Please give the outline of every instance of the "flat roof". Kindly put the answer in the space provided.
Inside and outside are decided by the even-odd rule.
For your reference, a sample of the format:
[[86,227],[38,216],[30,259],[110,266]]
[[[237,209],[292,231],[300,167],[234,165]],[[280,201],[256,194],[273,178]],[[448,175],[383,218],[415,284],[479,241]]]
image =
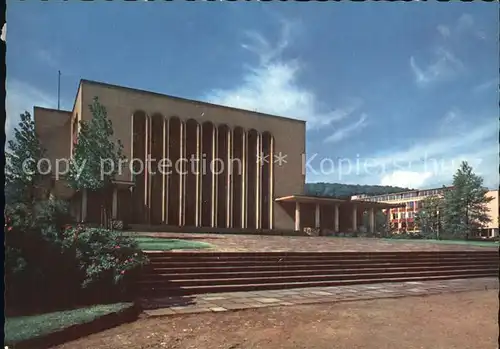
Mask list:
[[79,89],[82,84],[92,84],[97,85],[104,86],[116,89],[121,89],[139,93],[152,95],[160,97],[168,98],[184,102],[193,103],[200,105],[208,106],[227,109],[242,112],[251,113],[262,116],[266,117],[277,118],[281,119],[305,124],[307,121],[288,117],[281,116],[270,114],[249,110],[227,106],[206,102],[198,100],[189,99],[165,94],[151,91],[145,90],[124,86],[112,84],[92,80],[82,79],[80,80]]
[[311,196],[307,195],[288,195],[290,196],[280,197],[275,199],[276,202],[330,202],[332,203],[339,202],[339,203],[348,201],[349,200],[335,198],[333,197]]
[[392,204],[380,202],[368,201],[359,200],[343,199],[332,197],[320,196],[298,195],[291,195],[289,196],[280,197],[275,199],[276,202],[291,202],[314,203],[328,203],[332,204],[337,203],[349,203],[360,204],[368,206],[378,207],[385,208],[391,208],[402,207],[406,204]]
[[64,110],[60,109],[50,108],[38,106],[35,105],[33,108],[36,109],[40,109],[50,111],[64,113],[72,113],[72,111]]
[[395,192],[384,194],[382,194],[369,196],[367,197],[372,198],[390,195],[398,195],[402,194],[418,192],[436,190],[445,190],[453,188],[453,186],[446,186],[442,187],[433,188],[425,189],[416,189],[407,191]]

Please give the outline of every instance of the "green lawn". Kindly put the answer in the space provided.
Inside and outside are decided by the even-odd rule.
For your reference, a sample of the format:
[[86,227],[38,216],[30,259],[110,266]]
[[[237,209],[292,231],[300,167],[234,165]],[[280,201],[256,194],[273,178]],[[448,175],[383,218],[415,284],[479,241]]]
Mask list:
[[210,244],[196,241],[173,239],[169,239],[150,237],[135,237],[135,240],[139,242],[139,246],[142,250],[149,251],[164,251],[186,249],[205,249],[214,247]]
[[396,242],[415,242],[428,243],[445,244],[468,245],[472,246],[491,247],[499,246],[499,242],[495,241],[476,241],[454,240],[443,240],[421,239],[384,239],[385,241]]
[[4,332],[5,334],[5,343],[13,343],[49,334],[70,326],[90,322],[102,316],[123,310],[133,305],[132,303],[114,303],[116,304],[96,305],[88,307],[29,316],[9,317],[5,318]]

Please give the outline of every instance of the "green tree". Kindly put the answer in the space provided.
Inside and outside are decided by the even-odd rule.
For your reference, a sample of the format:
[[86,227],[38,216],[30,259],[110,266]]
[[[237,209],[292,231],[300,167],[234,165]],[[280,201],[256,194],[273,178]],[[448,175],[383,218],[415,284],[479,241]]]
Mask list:
[[429,196],[421,201],[422,206],[421,209],[416,213],[415,218],[415,223],[423,236],[441,239],[440,232],[442,225],[443,202],[443,198],[436,196]]
[[18,127],[14,128],[14,139],[9,140],[6,155],[5,178],[5,193],[6,201],[5,214],[11,222],[11,228],[26,234],[39,235],[49,240],[57,240],[60,227],[70,220],[66,202],[50,197],[50,183],[46,179],[50,179],[50,175],[46,174],[48,164],[41,160],[45,158],[46,151],[42,146],[35,129],[35,123],[30,114],[26,112],[20,115],[20,120]]
[[[7,204],[20,203],[33,204],[37,191],[43,187],[43,181],[46,176],[42,175],[37,167],[37,164],[44,164],[40,160],[44,157],[45,151],[40,142],[35,130],[35,123],[30,114],[26,112],[20,115],[20,121],[17,128],[14,129],[14,139],[8,141],[8,145],[6,153],[5,178],[5,195]],[[47,168],[42,168],[42,173]]]
[[5,191],[6,203],[4,211],[5,218],[4,235],[6,293],[6,299],[12,300],[17,297],[20,299],[33,297],[29,292],[36,287],[38,293],[40,285],[51,285],[55,286],[60,279],[61,266],[65,266],[60,261],[60,247],[62,228],[70,219],[66,203],[49,196],[50,184],[46,179],[50,179],[49,175],[42,174],[49,168],[40,168],[41,161],[45,156],[45,152],[35,131],[35,123],[30,114],[26,112],[21,115],[18,127],[14,128],[14,138],[8,142],[6,153],[5,182]]
[[[67,178],[69,185],[74,189],[78,191],[87,190],[93,191],[110,189],[112,181],[121,169],[120,166],[124,157],[122,153],[123,146],[119,140],[116,142],[112,139],[113,133],[112,122],[108,119],[106,109],[99,101],[96,96],[89,107],[92,114],[92,119],[88,122],[81,120],[78,136],[78,141],[75,146],[73,156],[71,160]],[[103,204],[104,209],[107,206]]]
[[443,226],[447,234],[452,237],[467,238],[473,235],[486,224],[490,222],[487,204],[494,198],[486,196],[488,189],[483,186],[483,179],[474,173],[472,168],[465,160],[460,166],[453,178],[453,188],[445,192],[444,200],[443,221]]
[[26,112],[20,115],[20,120],[18,127],[14,128],[14,139],[9,141],[6,153],[5,180],[5,187],[6,201],[5,214],[11,222],[11,228],[26,234],[40,234],[50,239],[57,238],[57,234],[61,225],[69,221],[67,203],[56,199],[48,195],[50,188],[49,175],[45,173],[49,170],[47,162],[41,161],[45,157],[46,151],[42,146],[35,129],[35,123],[30,114]]

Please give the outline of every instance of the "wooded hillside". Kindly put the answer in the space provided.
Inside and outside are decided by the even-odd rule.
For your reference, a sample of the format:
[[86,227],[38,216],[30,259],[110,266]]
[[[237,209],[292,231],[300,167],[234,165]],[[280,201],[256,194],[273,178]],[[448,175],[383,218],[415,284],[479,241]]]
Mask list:
[[353,195],[359,195],[363,194],[370,195],[380,195],[412,190],[413,189],[392,186],[370,185],[345,184],[339,183],[325,183],[322,182],[318,183],[306,183],[306,187],[305,190],[307,195],[329,196],[336,197],[349,197]]

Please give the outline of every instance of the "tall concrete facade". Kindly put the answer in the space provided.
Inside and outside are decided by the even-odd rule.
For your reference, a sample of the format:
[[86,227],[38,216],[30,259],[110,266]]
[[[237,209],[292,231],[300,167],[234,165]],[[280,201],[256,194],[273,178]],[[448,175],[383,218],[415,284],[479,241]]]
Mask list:
[[[168,96],[114,85],[82,80],[71,112],[35,108],[35,119],[42,142],[48,149],[52,161],[59,157],[69,157],[77,140],[79,120],[90,120],[92,116],[89,107],[94,97],[98,97],[113,125],[115,139],[122,141],[124,153],[127,159],[116,179],[118,193],[114,193],[117,216],[131,223],[144,224],[164,224],[176,226],[259,229],[294,229],[294,219],[272,198],[303,192],[305,180],[302,163],[305,152],[305,122],[296,120]],[[57,137],[50,136],[57,133]]]

